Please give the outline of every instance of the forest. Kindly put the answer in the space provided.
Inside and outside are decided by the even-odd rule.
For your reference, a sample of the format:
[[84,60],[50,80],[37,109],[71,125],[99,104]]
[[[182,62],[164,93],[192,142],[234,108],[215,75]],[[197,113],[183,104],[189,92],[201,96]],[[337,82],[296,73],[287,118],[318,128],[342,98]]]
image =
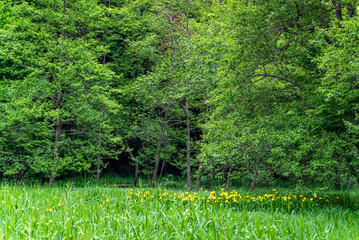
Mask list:
[[218,180],[226,189],[233,183],[240,183],[253,189],[268,183],[289,182],[299,186],[313,185],[336,189],[350,189],[359,183],[359,2],[355,0],[60,0],[0,0],[0,177],[4,179],[41,179],[52,186],[56,180],[77,176],[91,176],[99,181],[101,174],[112,172],[132,177],[135,187],[140,176],[153,185],[158,184],[162,175],[173,175],[183,178],[189,190],[198,190],[202,185]]

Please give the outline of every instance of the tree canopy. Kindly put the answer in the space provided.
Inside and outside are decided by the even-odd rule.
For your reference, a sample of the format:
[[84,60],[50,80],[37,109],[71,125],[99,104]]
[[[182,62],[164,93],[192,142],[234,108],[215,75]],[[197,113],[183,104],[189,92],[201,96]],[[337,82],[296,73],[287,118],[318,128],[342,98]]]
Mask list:
[[358,9],[359,3],[355,0],[273,0],[224,0],[220,1],[188,0],[93,0],[89,1],[81,0],[8,0],[0,2],[0,175],[21,179],[27,176],[48,178],[51,186],[57,177],[88,173],[98,176],[113,161],[125,158],[121,163],[135,175],[135,185],[139,174],[146,176],[156,185],[162,175],[170,173],[186,176],[189,190],[195,181],[196,189],[208,179],[219,179],[227,187],[234,181],[239,181],[253,188],[257,185],[282,180],[301,185],[309,183],[347,189],[353,184],[359,184],[359,80],[357,74],[359,66]]

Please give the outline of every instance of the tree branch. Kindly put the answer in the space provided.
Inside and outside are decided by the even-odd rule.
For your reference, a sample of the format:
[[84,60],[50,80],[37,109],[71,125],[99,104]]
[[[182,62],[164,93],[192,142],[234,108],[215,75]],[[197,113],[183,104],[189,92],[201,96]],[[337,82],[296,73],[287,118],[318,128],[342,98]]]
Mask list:
[[[283,80],[291,83],[295,86],[302,86],[303,88],[303,85],[295,82],[295,81],[292,80],[284,77],[272,74],[262,73],[257,73],[259,74],[255,74],[254,76],[258,76],[269,77],[281,79]],[[263,79],[262,77],[261,79]]]

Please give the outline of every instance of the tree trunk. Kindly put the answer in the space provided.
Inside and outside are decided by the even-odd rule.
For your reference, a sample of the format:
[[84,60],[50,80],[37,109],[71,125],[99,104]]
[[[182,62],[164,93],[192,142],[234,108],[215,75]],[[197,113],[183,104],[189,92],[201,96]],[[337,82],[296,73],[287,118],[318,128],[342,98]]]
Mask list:
[[[190,154],[191,148],[190,143],[191,145],[190,132],[190,123],[189,112],[189,108],[188,95],[187,95],[185,100],[186,110],[186,117],[187,135],[187,182],[188,190],[191,191],[192,191],[191,177],[191,167]],[[188,85],[188,79],[186,82],[186,85]]]
[[[190,143],[191,145],[190,125],[189,106],[189,95],[188,91],[189,85],[189,80],[187,77],[186,82],[186,91],[187,93],[185,99],[185,109],[186,117],[187,137],[187,162],[186,160],[187,168],[186,170],[187,174],[187,186],[189,191],[192,191],[191,174],[191,163],[190,159],[191,153],[191,148]],[[187,44],[189,44],[189,25],[188,12],[187,13],[186,16],[186,29],[185,33],[187,41]],[[189,58],[189,51],[187,51],[186,54],[187,62]],[[187,2],[187,12],[188,10],[189,12],[189,4],[190,4],[189,0]]]
[[350,18],[354,17],[355,13],[355,6],[353,4],[349,3],[348,2],[346,9],[347,7],[348,13],[348,17]]
[[[55,180],[56,169],[56,165],[58,157],[58,144],[60,140],[61,131],[62,125],[60,118],[57,118],[55,124],[55,133],[54,150],[53,161],[53,165],[52,169],[51,174],[48,185],[51,187],[53,184]],[[56,109],[59,110],[61,106],[62,97],[61,93],[56,93],[55,96],[56,105]],[[63,0],[63,13],[66,13],[66,0]],[[62,31],[61,36],[62,36],[62,40],[65,40],[65,31]]]
[[[139,165],[137,161],[136,162],[133,154],[131,150],[129,152],[129,156],[130,155],[132,161],[135,163],[135,167],[134,178],[133,186],[136,187],[138,182],[139,170]],[[134,96],[132,95],[131,103],[130,114],[129,113],[128,127],[130,127],[130,125],[132,118],[134,102]],[[139,74],[139,61],[137,61],[137,67],[136,74],[136,78],[138,78]],[[128,149],[130,149],[128,141],[125,145]]]
[[133,160],[134,158],[134,156],[131,150],[129,153],[129,154],[131,158],[135,163],[135,171],[134,176],[134,180],[133,184],[135,188],[136,187],[138,182],[138,166],[139,168],[138,162]]
[[[168,120],[169,112],[172,102],[172,97],[170,97],[168,102],[163,120],[163,124],[156,150],[156,160],[154,170],[153,169],[152,185],[155,185],[156,183],[160,161],[161,160],[160,157],[161,149],[164,138],[164,131],[166,127]],[[171,80],[172,82],[170,88],[170,92],[174,86],[173,79],[174,68],[173,64],[174,60],[173,61],[173,57],[171,54]]]
[[162,133],[159,138],[159,141],[157,145],[156,152],[156,160],[154,169],[153,174],[152,180],[152,184],[155,185],[156,183],[158,170],[160,162],[160,152],[163,139]]
[[[133,159],[135,159],[133,154],[132,151],[129,151],[129,154],[132,160],[133,161],[135,162],[135,166],[134,181],[133,185],[136,187],[137,185],[139,173],[138,172],[139,166],[138,162]],[[129,125],[132,119],[133,110],[134,102],[134,96],[132,96],[131,104],[131,108],[129,116]],[[137,78],[139,75],[139,62],[137,62]],[[129,144],[128,142],[126,146],[129,148]]]
[[[230,183],[230,178],[227,173],[226,185],[225,190],[227,191],[228,188]],[[229,170],[229,174],[231,174],[232,170],[232,166],[230,166]]]
[[203,162],[199,162],[198,165],[198,170],[199,168],[198,173],[199,171],[196,181],[195,191],[198,191],[199,189],[200,182],[201,176],[201,172],[200,174],[202,163]]
[[[100,175],[101,169],[101,156],[98,157],[98,162],[96,166],[96,181],[99,182]],[[99,127],[99,148],[102,149],[101,138],[102,131],[101,124],[103,123],[102,118],[99,123],[100,124]],[[103,113],[103,106],[102,105],[100,110],[101,112],[101,116]],[[105,56],[104,58],[104,64],[105,62]]]
[[335,9],[337,19],[340,21],[343,21],[342,14],[342,7],[340,1],[338,2],[337,0],[333,0],[333,5]]
[[[198,174],[197,178],[196,183],[195,191],[198,191],[199,189],[200,182],[201,176],[201,172],[202,162],[199,162],[198,165]],[[208,116],[209,110],[209,105],[207,102],[206,107],[206,117]],[[203,133],[203,137],[202,140],[206,135],[206,131],[205,129]],[[212,170],[212,168],[210,171],[210,175]],[[206,121],[207,123],[207,120]]]
[[159,183],[162,176],[165,164],[165,162],[163,159],[162,164],[162,165],[160,173],[158,179],[158,181]]
[[[53,161],[53,165],[51,173],[51,176],[48,184],[51,188],[55,180],[56,169],[56,165],[58,157],[58,148],[59,150],[58,144],[60,140],[61,130],[62,124],[60,119],[59,118],[56,120],[55,127],[55,133],[54,148]],[[61,94],[57,94],[57,95],[59,98],[57,99],[58,103],[57,109],[60,109]]]
[[96,176],[96,181],[99,182],[101,168],[101,164],[99,163],[97,163],[96,168],[97,173]]
[[255,173],[254,174],[252,184],[250,190],[251,193],[255,187],[256,183],[257,175],[258,177],[259,168],[259,164],[260,158],[257,158],[256,169]]

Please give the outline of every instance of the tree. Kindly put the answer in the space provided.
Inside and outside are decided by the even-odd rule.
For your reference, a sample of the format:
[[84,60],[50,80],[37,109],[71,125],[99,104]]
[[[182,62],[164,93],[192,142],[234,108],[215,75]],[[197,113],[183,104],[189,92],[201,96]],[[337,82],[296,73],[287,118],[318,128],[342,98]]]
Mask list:
[[[284,177],[293,175],[299,178],[305,175],[313,177],[325,168],[334,177],[337,169],[334,164],[340,164],[354,154],[344,154],[350,147],[346,142],[348,138],[342,121],[341,130],[335,129],[334,125],[324,121],[330,114],[322,119],[310,120],[315,113],[330,106],[325,103],[321,108],[323,97],[316,92],[322,88],[320,79],[325,77],[326,67],[319,67],[317,62],[326,52],[320,44],[335,46],[335,42],[326,34],[322,34],[331,24],[342,20],[343,15],[337,15],[346,8],[349,18],[353,16],[354,5],[340,1],[325,2],[315,1],[226,1],[213,5],[214,13],[222,21],[226,19],[224,26],[219,23],[221,37],[227,41],[224,47],[227,51],[225,57],[219,63],[219,73],[223,76],[217,88],[212,94],[214,112],[208,124],[208,133],[205,138],[206,142],[203,146],[202,160],[209,165],[219,156],[221,166],[231,166],[234,161],[237,170],[242,172],[246,161],[257,155],[259,162],[254,161],[248,167],[262,165],[262,170],[273,174],[280,174]],[[322,174],[320,178],[314,179],[324,183],[329,175]],[[322,147],[329,145],[330,146],[326,154]],[[338,29],[343,29],[343,23],[336,24]],[[282,155],[279,159],[275,157],[280,151]],[[252,175],[257,176],[257,171]],[[352,120],[354,115],[350,113]],[[220,133],[216,133],[220,129]]]
[[[33,2],[32,6],[25,4],[27,12],[22,16],[36,33],[19,29],[17,41],[31,46],[37,61],[30,62],[32,72],[12,85],[15,92],[13,95],[21,96],[21,104],[16,104],[19,100],[12,102],[13,109],[7,110],[8,116],[15,116],[22,112],[26,112],[16,124],[21,126],[19,130],[24,136],[24,140],[34,154],[30,167],[36,172],[43,172],[50,175],[49,186],[53,184],[56,175],[67,169],[77,171],[89,170],[95,160],[100,156],[111,154],[111,143],[116,144],[120,139],[113,135],[113,126],[107,118],[115,114],[119,107],[117,103],[110,98],[109,86],[115,74],[97,61],[97,54],[103,55],[105,49],[101,46],[95,47],[96,42],[87,36],[83,17],[90,16],[89,12],[83,12],[84,2],[78,1],[54,1],[50,3]],[[33,38],[29,40],[21,37],[29,33],[33,34]],[[29,60],[20,55],[17,60],[29,62]],[[19,22],[14,22],[12,28],[19,27]],[[97,137],[99,132],[101,128],[101,138]],[[106,147],[100,147],[105,145],[100,142],[106,142]],[[27,21],[29,13],[32,17]],[[88,9],[96,11],[93,7]]]

